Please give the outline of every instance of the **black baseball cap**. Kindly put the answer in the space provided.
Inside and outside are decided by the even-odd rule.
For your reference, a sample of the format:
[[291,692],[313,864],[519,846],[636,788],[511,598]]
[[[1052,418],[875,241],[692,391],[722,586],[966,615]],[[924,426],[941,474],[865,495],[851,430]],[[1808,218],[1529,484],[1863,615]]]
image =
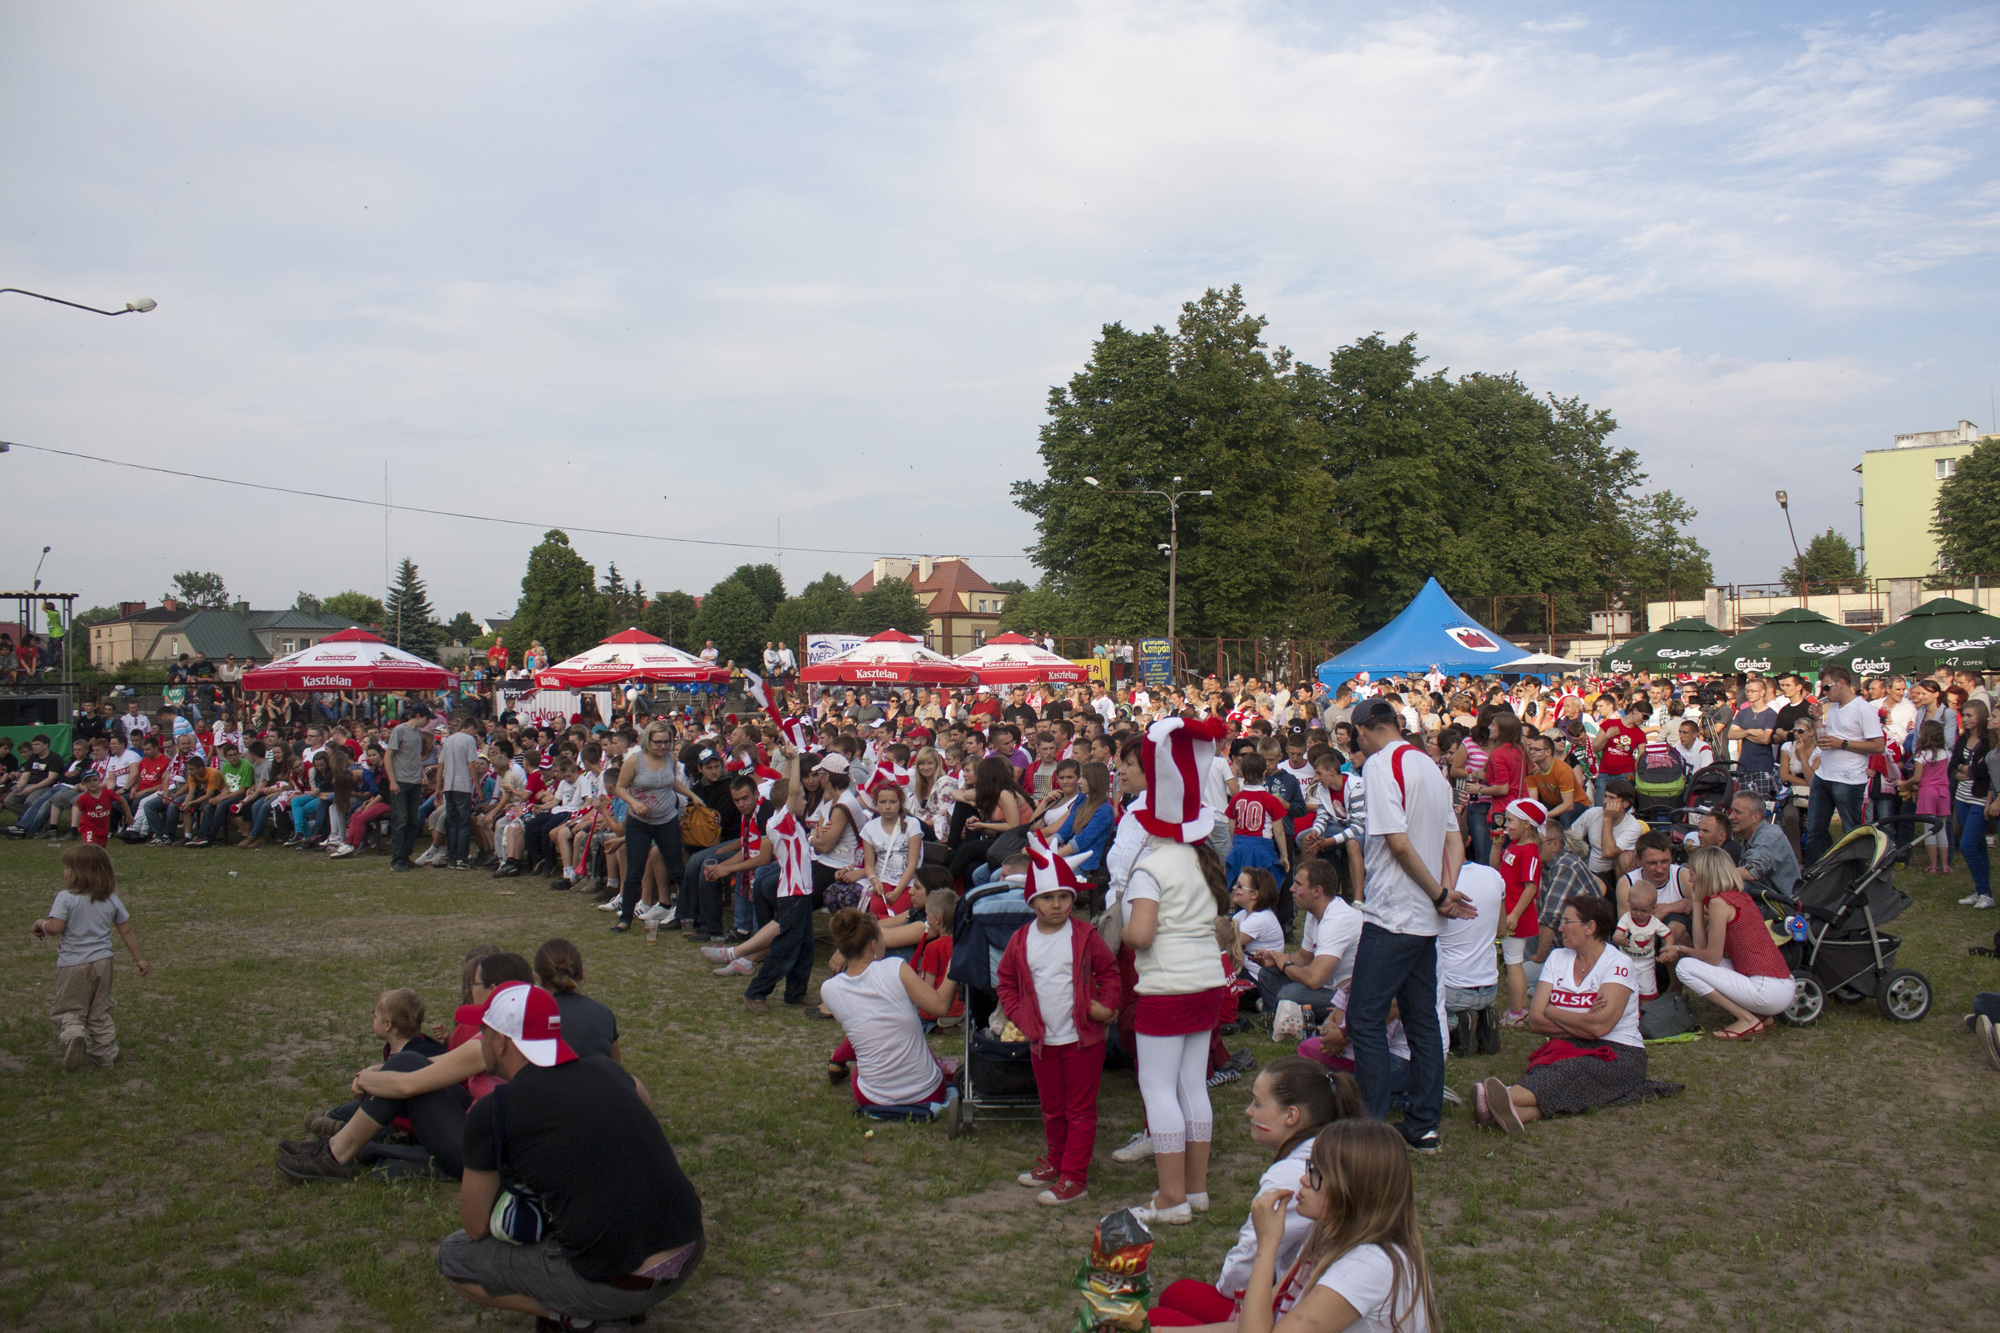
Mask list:
[[1367,699],[1354,707],[1350,720],[1358,728],[1369,728],[1389,725],[1401,729],[1402,719],[1393,707],[1382,699]]

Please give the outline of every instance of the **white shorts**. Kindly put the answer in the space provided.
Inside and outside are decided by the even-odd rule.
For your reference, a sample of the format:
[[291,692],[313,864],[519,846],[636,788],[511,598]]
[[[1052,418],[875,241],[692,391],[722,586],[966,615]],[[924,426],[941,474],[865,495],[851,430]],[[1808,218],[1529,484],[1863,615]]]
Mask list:
[[1529,951],[1528,946],[1537,942],[1534,938],[1523,937],[1509,937],[1501,940],[1502,954],[1505,964],[1515,967],[1524,963]]

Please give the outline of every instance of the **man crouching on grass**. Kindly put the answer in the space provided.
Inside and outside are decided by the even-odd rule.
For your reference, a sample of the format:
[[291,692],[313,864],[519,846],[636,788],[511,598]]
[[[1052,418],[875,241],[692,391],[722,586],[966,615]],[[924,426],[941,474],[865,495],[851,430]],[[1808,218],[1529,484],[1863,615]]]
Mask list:
[[[609,1058],[579,1058],[560,1036],[560,1017],[553,996],[529,984],[513,983],[494,990],[481,1017],[481,1051],[487,1070],[508,1082],[474,1105],[466,1120],[460,1206],[462,1229],[441,1242],[438,1269],[458,1290],[479,1305],[536,1315],[541,1329],[579,1329],[631,1320],[681,1287],[699,1264],[705,1245],[700,1202],[658,1123],[634,1090],[632,1077]],[[532,1196],[544,1222],[537,1229],[526,1196]]]

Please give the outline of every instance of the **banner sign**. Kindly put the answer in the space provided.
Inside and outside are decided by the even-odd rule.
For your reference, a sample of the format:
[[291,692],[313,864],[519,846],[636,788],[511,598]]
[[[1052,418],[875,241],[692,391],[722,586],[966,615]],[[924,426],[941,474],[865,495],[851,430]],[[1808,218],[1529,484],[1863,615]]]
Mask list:
[[806,638],[807,652],[805,665],[818,664],[844,653],[866,641],[866,636],[846,634],[808,634]]
[[1150,688],[1166,688],[1172,685],[1172,645],[1169,639],[1141,639],[1138,644],[1139,661],[1138,668],[1141,681]]

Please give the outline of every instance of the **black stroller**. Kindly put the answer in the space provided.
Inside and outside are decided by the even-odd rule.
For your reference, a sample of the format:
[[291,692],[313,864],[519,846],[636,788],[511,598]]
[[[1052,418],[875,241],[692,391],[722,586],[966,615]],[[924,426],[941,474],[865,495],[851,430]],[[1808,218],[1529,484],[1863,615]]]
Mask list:
[[1019,893],[1019,887],[998,880],[972,889],[959,899],[953,926],[953,948],[948,973],[967,997],[962,1025],[967,1043],[960,1077],[962,1094],[950,1104],[947,1125],[948,1138],[955,1139],[973,1128],[976,1111],[1011,1111],[994,1119],[1041,1119],[1040,1105],[1027,1041],[1005,1041],[990,1031],[989,1024],[998,1006],[996,963],[1011,936],[1036,918],[1033,910],[1024,903],[999,911],[975,912],[977,903],[1011,891]]
[[[1919,972],[1895,967],[1901,939],[1882,930],[1914,901],[1894,886],[1891,873],[1895,858],[1942,820],[1934,816],[1913,816],[1885,822],[1914,826],[1908,843],[1900,844],[1879,826],[1866,825],[1846,834],[1799,884],[1792,898],[1767,889],[1758,895],[1798,987],[1793,1003],[1779,1018],[1798,1027],[1814,1023],[1824,1012],[1827,994],[1853,1004],[1873,997],[1883,1018],[1911,1023],[1925,1018],[1934,998],[1930,982]],[[1788,919],[1801,923],[1805,938],[1799,940],[1786,925]]]

